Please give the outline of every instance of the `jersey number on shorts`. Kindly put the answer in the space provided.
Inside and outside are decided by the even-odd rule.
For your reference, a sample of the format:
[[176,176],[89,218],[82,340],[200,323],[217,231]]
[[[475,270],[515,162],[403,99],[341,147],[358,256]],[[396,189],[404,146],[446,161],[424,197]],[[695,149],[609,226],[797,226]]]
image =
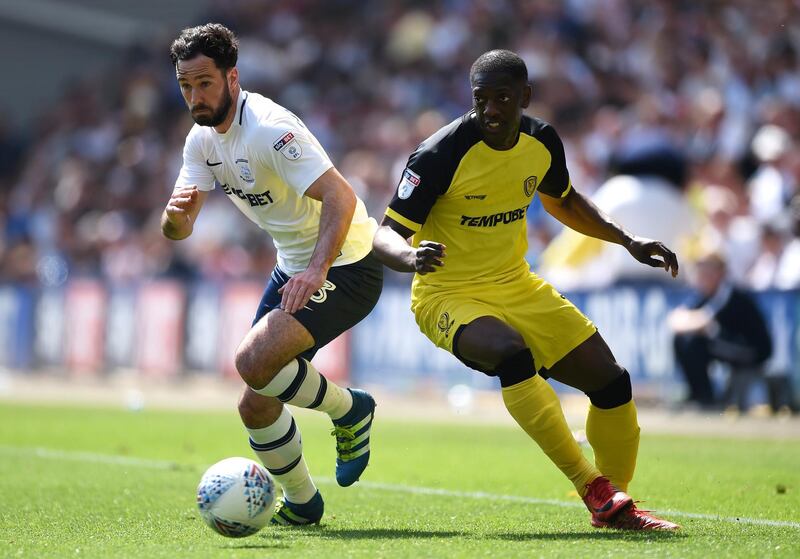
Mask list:
[[326,300],[328,295],[327,291],[332,291],[336,289],[336,285],[327,280],[326,280],[322,287],[313,295],[310,298],[311,301],[315,303],[324,303]]

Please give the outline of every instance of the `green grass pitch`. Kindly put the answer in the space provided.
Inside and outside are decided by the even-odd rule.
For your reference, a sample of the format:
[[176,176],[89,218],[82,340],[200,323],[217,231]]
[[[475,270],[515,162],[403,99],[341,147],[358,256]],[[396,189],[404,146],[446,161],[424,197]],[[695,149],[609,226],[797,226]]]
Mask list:
[[299,529],[269,527],[246,539],[226,539],[209,530],[200,519],[195,506],[195,488],[205,467],[227,456],[252,456],[235,412],[137,411],[0,404],[0,557],[196,558],[485,557],[800,557],[800,444],[796,441],[671,437],[643,434],[638,468],[631,492],[643,505],[684,526],[678,533],[626,533],[594,529],[567,481],[522,432],[510,426],[480,426],[464,423],[431,424],[421,421],[405,422],[377,415],[372,444],[372,460],[360,483],[341,489],[333,482],[334,450],[328,421],[318,413],[297,412],[308,462],[327,503],[323,526]]

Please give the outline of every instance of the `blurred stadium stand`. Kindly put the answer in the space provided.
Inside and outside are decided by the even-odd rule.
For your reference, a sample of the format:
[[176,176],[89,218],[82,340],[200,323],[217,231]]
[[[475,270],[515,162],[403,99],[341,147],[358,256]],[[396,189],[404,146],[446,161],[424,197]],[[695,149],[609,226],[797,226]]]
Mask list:
[[[490,48],[512,48],[527,61],[535,93],[530,112],[553,123],[563,138],[573,182],[582,192],[593,193],[615,172],[615,165],[644,144],[681,149],[689,167],[680,197],[696,216],[696,227],[677,250],[686,264],[696,243],[721,245],[739,284],[766,291],[761,299],[784,343],[775,371],[799,380],[800,202],[790,205],[800,188],[800,11],[792,0],[738,0],[700,3],[663,0],[468,1],[462,0],[367,2],[352,0],[251,1],[0,0],[0,44],[8,64],[0,107],[0,366],[16,370],[61,368],[92,373],[135,367],[151,375],[174,375],[186,370],[231,372],[228,354],[255,307],[252,302],[274,261],[272,243],[221,196],[211,196],[190,239],[177,244],[161,239],[157,223],[180,164],[182,143],[191,122],[181,100],[166,50],[180,28],[206,21],[225,22],[241,36],[240,70],[244,87],[272,97],[302,116],[377,218],[382,213],[409,153],[420,140],[471,106],[467,70],[476,56]],[[588,285],[570,285],[637,379],[657,378],[663,397],[675,389],[672,359],[644,349],[648,338],[664,341],[658,313],[675,305],[682,285],[621,288],[611,276],[602,291],[579,293]],[[404,299],[409,278],[390,275],[386,296],[367,327],[353,331],[353,339],[370,338],[362,344],[340,344],[328,366],[385,380],[395,368],[411,378],[437,378],[449,384],[454,365],[447,356],[427,359],[432,347],[418,338]],[[529,213],[529,261],[547,277],[540,253],[560,229],[535,203]],[[402,356],[417,356],[412,368],[387,358],[381,370],[368,350],[376,333],[392,332],[382,344],[416,340]],[[618,320],[604,323],[604,304]],[[631,327],[646,314],[648,327]],[[405,336],[391,324],[407,324]]]
[[204,11],[207,1],[180,0],[166,2],[155,0],[128,1],[124,0],[0,0],[0,48],[3,52],[16,54],[4,58],[9,76],[15,76],[14,80],[4,80],[2,106],[4,119],[10,119],[15,126],[27,126],[43,113],[43,108],[55,103],[63,93],[65,84],[108,72],[126,51],[133,46],[149,42],[162,42],[178,28],[189,25]]

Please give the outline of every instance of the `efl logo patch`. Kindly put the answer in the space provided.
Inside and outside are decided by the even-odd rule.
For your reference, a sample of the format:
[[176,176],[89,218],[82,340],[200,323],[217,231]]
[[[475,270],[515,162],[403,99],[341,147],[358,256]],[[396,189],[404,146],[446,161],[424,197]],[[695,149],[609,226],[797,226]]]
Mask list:
[[415,188],[421,184],[421,177],[406,167],[403,173],[403,176],[398,187],[398,197],[401,199],[405,199],[409,198]]
[[292,132],[287,132],[284,136],[274,143],[274,150],[279,151],[290,142],[294,140],[294,136]]
[[274,149],[283,154],[288,160],[297,160],[302,154],[302,150],[293,133],[292,132],[288,132],[273,144]]

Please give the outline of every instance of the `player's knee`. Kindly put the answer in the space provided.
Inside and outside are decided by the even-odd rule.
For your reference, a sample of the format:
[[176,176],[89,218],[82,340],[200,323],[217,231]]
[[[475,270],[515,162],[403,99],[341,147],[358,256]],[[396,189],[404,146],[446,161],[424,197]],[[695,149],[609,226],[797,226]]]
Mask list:
[[632,398],[632,389],[629,372],[622,368],[622,373],[604,387],[597,390],[586,393],[593,405],[598,408],[605,409],[612,409],[630,402]]
[[494,373],[500,380],[502,387],[508,387],[517,384],[533,377],[536,373],[534,360],[530,349],[524,346],[518,347],[509,349],[514,353],[508,353],[506,357],[496,366]]
[[254,400],[250,395],[250,391],[246,391],[241,397],[238,403],[238,410],[240,417],[245,425],[251,425],[258,420],[258,408]]
[[521,336],[518,338],[503,338],[498,340],[494,340],[493,345],[493,353],[500,356],[500,363],[506,360],[510,359],[519,354],[526,351],[530,352]]
[[245,342],[241,344],[237,350],[235,357],[235,367],[240,376],[250,387],[257,388],[261,388],[270,382],[272,376],[270,372],[262,351],[258,351],[253,347]]
[[254,376],[255,366],[251,350],[243,343],[237,349],[234,360],[236,369],[242,379],[250,386],[252,378]]
[[248,389],[242,395],[238,403],[238,411],[241,419],[244,425],[250,428],[259,428],[268,426],[275,422],[278,418],[282,410],[282,404],[278,401],[272,403],[269,400],[254,393]]

